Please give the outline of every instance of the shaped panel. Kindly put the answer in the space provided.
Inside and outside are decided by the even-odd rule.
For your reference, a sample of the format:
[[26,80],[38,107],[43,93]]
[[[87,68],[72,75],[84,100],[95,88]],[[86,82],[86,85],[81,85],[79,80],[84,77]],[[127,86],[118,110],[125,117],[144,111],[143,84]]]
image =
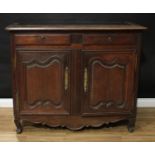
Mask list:
[[87,74],[87,78],[84,78],[83,82],[85,84],[83,90],[83,97],[84,99],[82,107],[82,113],[85,114],[89,114],[94,113],[98,114],[111,113],[128,112],[133,108],[128,108],[131,107],[134,103],[134,96],[133,92],[134,86],[134,80],[135,66],[134,61],[135,63],[136,56],[135,52],[117,52],[117,54],[111,51],[110,53],[108,52],[93,52],[85,51],[83,56],[83,60],[84,66],[82,67],[86,70],[87,68],[87,73],[85,73],[84,69],[83,72],[84,72],[83,77]]
[[50,51],[42,53],[38,51],[19,51],[17,55],[19,71],[19,75],[20,95],[19,93],[20,107],[21,113],[26,114],[30,113],[37,114],[45,113],[46,114],[68,114],[70,111],[70,56],[70,52],[63,51],[59,52],[55,51]]

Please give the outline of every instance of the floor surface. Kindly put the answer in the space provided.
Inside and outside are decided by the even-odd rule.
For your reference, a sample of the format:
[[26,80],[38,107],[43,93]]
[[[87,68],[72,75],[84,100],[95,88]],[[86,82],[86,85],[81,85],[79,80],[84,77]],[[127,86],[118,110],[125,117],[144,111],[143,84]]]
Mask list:
[[72,142],[77,141],[83,141],[87,142],[89,141],[93,142],[100,141],[149,141],[155,141],[155,108],[142,108],[138,109],[138,111],[136,125],[135,131],[133,133],[129,133],[126,126],[122,125],[120,126],[116,126],[108,128],[106,127],[98,129],[87,129],[79,131],[71,131],[67,129],[58,129],[30,127],[25,127],[23,133],[21,134],[16,134],[15,129],[16,129],[13,120],[13,112],[12,108],[1,108],[0,111],[0,141],[29,141],[27,142],[34,141],[63,141],[68,141]]

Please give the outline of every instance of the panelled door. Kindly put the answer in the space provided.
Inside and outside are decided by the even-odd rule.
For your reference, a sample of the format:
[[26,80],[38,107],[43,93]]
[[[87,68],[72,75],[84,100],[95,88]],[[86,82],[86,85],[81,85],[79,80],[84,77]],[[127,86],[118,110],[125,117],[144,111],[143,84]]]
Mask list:
[[71,51],[60,50],[42,51],[32,50],[26,51],[22,50],[18,50],[17,53],[16,63],[18,74],[17,72],[18,81],[17,79],[18,95],[18,102],[22,102],[22,104],[19,104],[20,113],[25,114],[58,114],[62,115],[70,113],[70,92],[71,84],[70,86],[71,76]]
[[126,50],[122,51],[81,51],[81,55],[83,63],[82,68],[82,78],[83,84],[81,90],[82,94],[81,109],[83,115],[92,115],[90,114],[100,115],[108,113],[127,113],[131,111],[134,104],[134,81],[136,65],[135,63],[137,58],[137,56],[134,50]]

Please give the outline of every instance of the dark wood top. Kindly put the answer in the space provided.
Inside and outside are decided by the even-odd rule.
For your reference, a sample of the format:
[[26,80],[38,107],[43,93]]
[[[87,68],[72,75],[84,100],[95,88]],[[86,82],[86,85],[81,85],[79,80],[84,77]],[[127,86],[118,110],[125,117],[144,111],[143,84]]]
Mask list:
[[68,30],[79,30],[77,31],[84,30],[96,30],[94,31],[102,30],[106,31],[111,30],[143,30],[148,29],[145,27],[140,25],[127,23],[125,24],[118,24],[113,23],[115,24],[59,24],[43,25],[28,25],[14,24],[10,25],[7,27],[6,28],[7,31],[22,31],[20,30],[27,31],[44,31],[48,30],[47,31],[51,30],[52,31],[59,30],[63,31]]

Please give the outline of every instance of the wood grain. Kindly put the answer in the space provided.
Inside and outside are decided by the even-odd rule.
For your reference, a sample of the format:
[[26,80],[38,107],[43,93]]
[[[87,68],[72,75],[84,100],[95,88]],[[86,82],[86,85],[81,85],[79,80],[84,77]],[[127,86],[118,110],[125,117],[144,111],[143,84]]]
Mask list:
[[26,142],[34,141],[32,142],[39,141],[86,141],[84,142],[91,141],[95,142],[98,141],[121,141],[119,142],[126,141],[155,141],[155,108],[142,108],[138,109],[137,119],[136,124],[136,128],[135,132],[131,133],[128,132],[124,126],[114,126],[109,128],[105,127],[106,128],[92,129],[92,128],[79,131],[72,131],[65,129],[42,128],[38,128],[30,126],[25,127],[24,131],[21,135],[16,134],[16,129],[13,120],[13,109],[11,108],[1,108],[0,111],[0,141],[20,141],[18,142],[28,141]]

